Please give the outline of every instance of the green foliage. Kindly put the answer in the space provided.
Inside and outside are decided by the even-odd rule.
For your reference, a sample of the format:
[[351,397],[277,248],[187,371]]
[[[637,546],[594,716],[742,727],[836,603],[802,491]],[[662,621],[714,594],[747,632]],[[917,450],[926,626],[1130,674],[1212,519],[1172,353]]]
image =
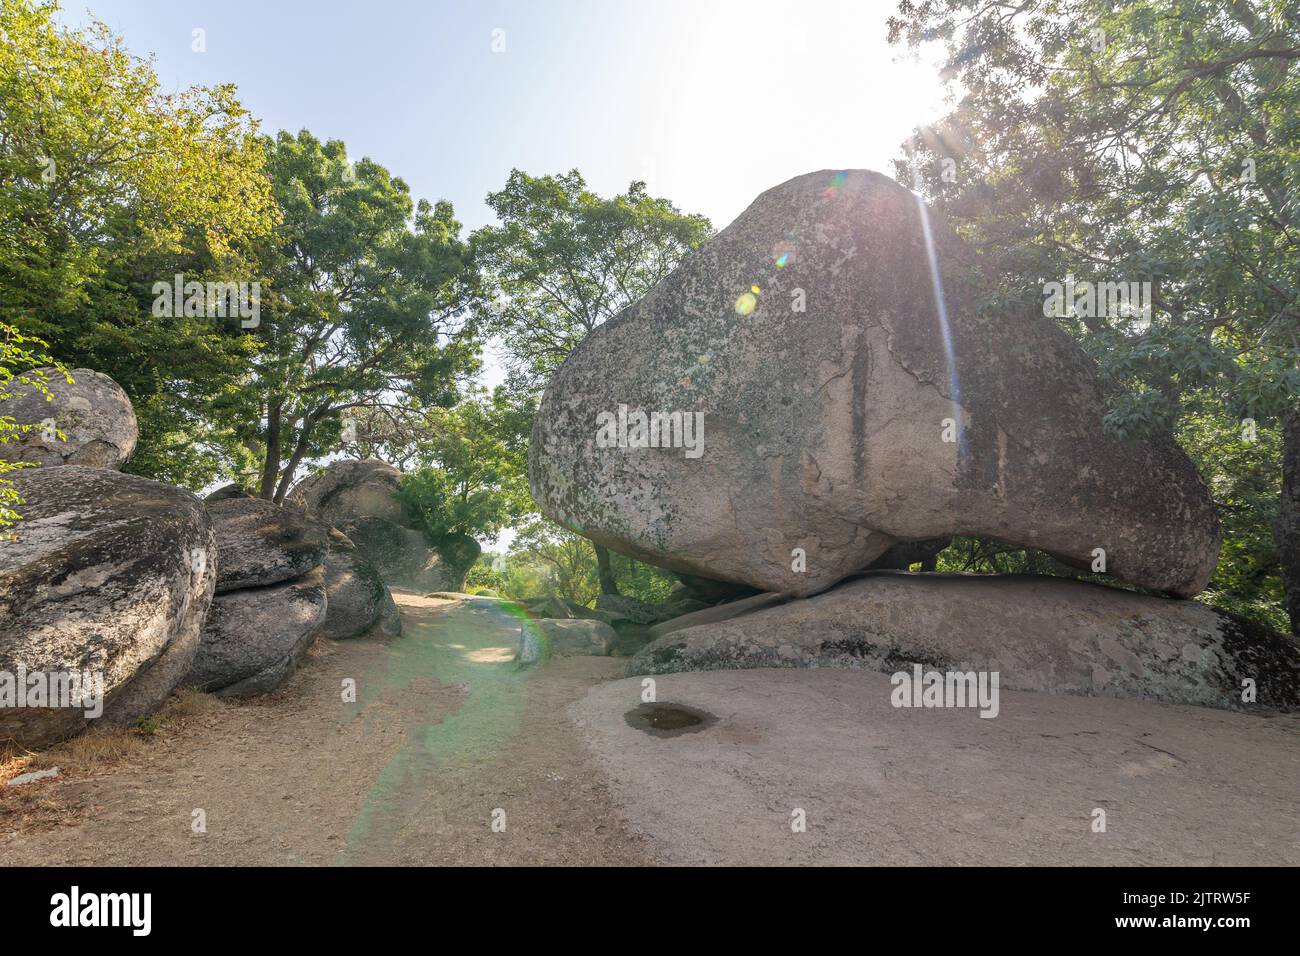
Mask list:
[[1254,426],[1206,411],[1184,417],[1177,436],[1205,476],[1225,528],[1223,547],[1214,577],[1200,599],[1215,606],[1267,624],[1279,630],[1288,629],[1285,597],[1280,575],[1280,557],[1272,529],[1279,516],[1281,437],[1277,428]]
[[[51,354],[71,368],[89,367],[112,376],[131,395],[141,419],[141,443],[131,468],[194,487],[214,475],[220,455],[207,420],[210,397],[237,380],[253,347],[234,327],[194,319],[158,319],[150,314],[152,284],[181,272],[192,279],[249,279],[248,245],[270,231],[276,212],[254,123],[236,99],[231,85],[164,93],[151,63],[133,57],[103,23],[78,32],[55,23],[56,5],[17,0],[0,1],[0,285],[0,321],[47,340]],[[173,460],[158,443],[196,448],[187,461]]]
[[503,564],[501,555],[485,551],[466,574],[464,588],[466,593],[475,594],[485,590],[501,594],[506,593],[507,585],[507,577],[503,570],[499,570],[496,565]]
[[486,288],[476,310],[488,333],[499,336],[515,379],[538,390],[571,351],[595,327],[640,299],[714,232],[707,218],[680,213],[668,200],[647,195],[644,183],[633,182],[626,193],[606,199],[591,192],[576,169],[565,175],[534,177],[515,169],[503,189],[486,198],[500,223],[475,231],[471,240],[486,278]]
[[454,405],[459,379],[478,369],[477,345],[461,332],[458,319],[475,274],[450,203],[412,202],[406,183],[368,158],[351,164],[341,141],[321,142],[305,130],[295,136],[285,132],[265,143],[267,164],[284,219],[260,253],[261,268],[269,278],[269,293],[263,290],[261,325],[253,334],[259,345],[248,384],[221,400],[240,442],[257,449],[262,462],[258,485],[263,496],[282,500],[302,462],[338,449],[345,412],[407,400],[427,409]]
[[[591,192],[577,170],[558,176],[532,177],[516,168],[502,190],[487,196],[500,224],[475,231],[471,239],[485,282],[474,311],[481,331],[498,338],[509,369],[512,388],[535,396],[575,346],[598,326],[639,300],[714,233],[709,221],[701,216],[684,214],[666,199],[648,196],[644,183],[633,182],[625,193],[606,199]],[[552,588],[581,604],[594,597],[587,572],[595,573],[594,552],[580,539],[549,533],[535,536],[527,559],[536,573],[528,587]],[[633,592],[659,593],[658,578],[633,563],[620,572]],[[591,569],[582,563],[592,553]]]
[[500,388],[489,394],[484,390],[472,391],[467,399],[451,409],[429,408],[422,417],[425,432],[413,451],[420,465],[402,477],[400,495],[407,510],[434,543],[456,533],[473,537],[492,537],[533,508],[526,477],[526,450],[532,415],[532,402],[518,404],[506,389]]
[[[38,391],[49,399],[48,376],[47,368],[52,366],[71,381],[71,377],[44,352],[46,345],[42,340],[24,335],[12,326],[0,321],[0,403],[12,397],[16,388]],[[21,516],[15,509],[22,503],[22,498],[9,480],[3,477],[30,465],[0,459],[0,534],[17,523]],[[11,415],[0,415],[0,444],[5,444],[39,427],[38,423],[19,423]]]
[[[504,582],[499,588],[501,592],[517,600],[556,595],[587,606],[593,606],[600,592],[595,551],[590,541],[545,519],[535,519],[522,526],[504,562]],[[665,601],[678,579],[666,570],[614,553],[610,559],[620,594],[652,603]]]
[[[1300,77],[1291,66],[1300,47],[1300,21],[1277,4],[1199,0],[1141,0],[1116,6],[1106,0],[1049,0],[1012,9],[986,6],[974,0],[903,2],[891,28],[895,41],[944,40],[951,54],[950,71],[970,92],[943,123],[917,135],[899,172],[917,177],[933,203],[978,246],[990,269],[989,308],[1042,308],[1042,282],[1072,274],[1080,281],[1151,281],[1155,308],[1151,314],[1061,318],[1098,360],[1115,402],[1107,423],[1120,435],[1177,418],[1185,391],[1212,389],[1232,415],[1272,419],[1300,398],[1300,305],[1300,121]],[[957,161],[957,175],[943,179],[943,158]]]
[[1276,625],[1277,564],[1265,555],[1274,506],[1263,506],[1263,489],[1279,489],[1278,456],[1267,452],[1269,438],[1246,450],[1233,438],[1246,416],[1259,421],[1262,437],[1300,405],[1300,76],[1300,22],[1294,2],[1187,0],[1036,0],[1016,6],[987,5],[977,0],[903,0],[890,24],[891,40],[913,44],[940,42],[949,51],[948,75],[961,83],[965,95],[945,121],[918,132],[897,168],[979,252],[985,296],[979,305],[989,315],[1044,309],[1043,282],[1150,282],[1152,311],[1089,316],[1065,312],[1054,317],[1096,359],[1108,394],[1107,429],[1123,438],[1184,420],[1180,436],[1211,484],[1224,515],[1225,545],[1208,599]]

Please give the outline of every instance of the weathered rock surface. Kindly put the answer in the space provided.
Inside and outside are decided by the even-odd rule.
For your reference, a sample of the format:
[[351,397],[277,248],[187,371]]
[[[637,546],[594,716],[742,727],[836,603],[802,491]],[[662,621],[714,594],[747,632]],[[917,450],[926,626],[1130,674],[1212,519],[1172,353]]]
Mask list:
[[537,622],[545,632],[552,654],[556,656],[588,655],[601,656],[607,655],[616,635],[612,627],[603,621],[588,619],[542,619]]
[[747,585],[715,580],[688,574],[680,573],[676,575],[682,587],[673,593],[693,598],[711,604],[741,599],[762,592]]
[[377,517],[364,517],[343,522],[339,527],[375,567],[387,583],[420,591],[459,591],[464,585],[465,575],[478,557],[479,545],[472,538],[464,537],[453,538],[437,548],[431,546],[423,532]]
[[576,617],[569,607],[569,602],[558,596],[543,596],[522,601],[523,606],[527,608],[530,613],[542,618],[564,619]]
[[288,501],[306,509],[336,528],[349,521],[365,518],[380,518],[400,525],[404,524],[402,507],[398,496],[400,472],[389,464],[376,460],[340,460],[301,480],[286,497]]
[[555,656],[607,656],[618,635],[611,626],[601,621],[588,619],[548,619],[542,618],[525,623],[521,628],[518,660],[525,664],[535,664]]
[[[1158,598],[1072,580],[1032,576],[924,575],[872,572],[810,599],[793,601],[727,621],[677,630],[644,647],[631,662],[630,674],[759,667],[850,667],[886,672],[909,671],[914,664],[938,671],[998,671],[1003,689],[1146,699],[1229,709],[1300,711],[1300,642],[1198,603]],[[1256,702],[1243,703],[1243,680],[1255,681]]]
[[[659,861],[672,865],[1134,866],[1300,866],[1300,845],[1295,838],[1295,781],[1300,778],[1300,722],[1292,715],[1271,718],[1178,705],[1004,691],[996,720],[965,708],[895,708],[888,676],[860,671],[760,669],[741,672],[673,674],[657,678],[657,700],[715,716],[712,725],[665,740],[629,724],[626,715],[641,695],[640,679],[600,682],[567,709],[630,824],[652,841]],[[1108,832],[1093,833],[1091,812],[1107,807]],[[805,810],[808,832],[791,834],[792,809]]]
[[792,599],[787,595],[764,592],[749,597],[717,605],[663,621],[651,627],[649,633],[652,638],[658,638],[670,633],[705,624],[713,624],[731,620],[762,610],[783,604]]
[[[1205,586],[1216,563],[1220,531],[1210,497],[1191,463],[1167,433],[1124,443],[1102,434],[1102,395],[1093,364],[1063,331],[1041,315],[980,315],[967,277],[972,255],[941,221],[932,224],[939,275],[932,277],[921,210],[911,192],[875,172],[807,174],[765,192],[732,224],[632,307],[597,329],[573,351],[548,386],[530,440],[530,483],[544,513],[599,544],[682,573],[748,584],[763,590],[813,595],[866,566],[896,543],[970,534],[1018,543],[1085,566],[1104,548],[1107,573],[1149,589],[1191,596]],[[689,458],[683,433],[666,436],[678,447],[598,447],[598,414],[703,414],[702,455]],[[799,570],[795,548],[806,552],[806,570]],[[935,298],[941,287],[947,320]]]
[[322,563],[328,550],[327,528],[299,510],[284,508],[261,498],[232,497],[207,503],[216,533],[219,552],[217,594],[245,588],[267,586],[300,577]]
[[204,501],[210,504],[226,500],[240,498],[252,498],[256,496],[236,483],[229,483],[216,489],[204,497]]
[[656,612],[656,621],[662,621],[676,618],[710,608],[711,604],[681,594],[653,606]]
[[[138,440],[138,424],[132,404],[123,389],[108,376],[88,369],[72,369],[73,384],[52,368],[46,368],[47,386],[52,396],[50,401],[39,391],[28,386],[16,385],[12,398],[0,403],[0,416],[11,417],[16,424],[40,426],[47,422],[51,427],[39,427],[0,445],[0,459],[25,462],[46,466],[67,464],[116,469],[126,463],[134,451]],[[53,429],[64,433],[62,439]]]
[[[216,580],[216,548],[213,529],[203,504],[187,492],[153,481],[100,468],[73,465],[20,472],[12,480],[25,501],[17,507],[23,518],[13,530],[14,540],[0,542],[0,672],[102,672],[106,699],[102,723],[127,726],[151,712],[169,695],[187,672],[198,648],[200,628],[211,604]],[[83,708],[0,708],[0,740],[10,739],[27,748],[43,747],[81,731],[87,724]]]
[[481,550],[477,542],[466,536],[454,536],[432,547],[423,532],[409,525],[398,495],[400,472],[382,461],[338,461],[299,482],[288,496],[285,503],[302,509],[343,532],[375,567],[387,583],[422,591],[458,591],[463,587],[465,575],[477,559]]
[[892,546],[867,567],[872,570],[910,570],[913,564],[922,564],[921,570],[929,572],[935,571],[936,557],[951,544],[951,537],[921,541],[901,542]]
[[319,636],[338,640],[355,637],[367,633],[377,625],[385,636],[397,636],[402,632],[400,613],[387,586],[378,572],[345,535],[335,529],[330,529],[330,551],[324,562],[328,603],[326,618],[319,631]]
[[627,621],[635,624],[650,625],[660,618],[655,606],[628,596],[600,594],[596,600],[596,609],[613,615],[613,621]]
[[223,696],[249,696],[268,692],[279,686],[291,673],[314,642],[328,610],[325,571],[323,565],[294,580],[265,587],[243,589],[217,596],[203,628],[202,641],[184,683]]

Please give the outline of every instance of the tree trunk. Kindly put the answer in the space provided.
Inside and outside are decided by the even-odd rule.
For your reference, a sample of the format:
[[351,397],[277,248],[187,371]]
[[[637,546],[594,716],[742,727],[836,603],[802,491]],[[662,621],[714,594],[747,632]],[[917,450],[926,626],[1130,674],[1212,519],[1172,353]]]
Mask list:
[[593,542],[593,546],[597,559],[600,588],[602,594],[618,596],[619,592],[612,568],[610,554],[607,548],[602,545]]
[[293,478],[305,455],[310,435],[315,423],[313,417],[304,421],[299,440],[289,461],[285,467],[273,499],[276,504],[282,504],[293,482]]
[[273,500],[279,471],[281,430],[281,406],[277,404],[268,409],[268,418],[264,461],[258,496],[267,500]]
[[1278,522],[1275,528],[1275,539],[1281,561],[1283,581],[1292,632],[1300,637],[1300,407],[1292,407],[1285,414],[1283,424],[1282,490]]

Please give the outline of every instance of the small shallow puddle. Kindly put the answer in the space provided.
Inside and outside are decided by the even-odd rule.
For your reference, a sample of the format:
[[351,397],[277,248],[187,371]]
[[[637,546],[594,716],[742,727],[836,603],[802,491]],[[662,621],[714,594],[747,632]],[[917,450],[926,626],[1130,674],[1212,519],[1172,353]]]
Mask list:
[[716,722],[716,717],[709,713],[679,704],[661,703],[644,703],[625,713],[625,720],[629,726],[657,737],[673,737],[702,730]]

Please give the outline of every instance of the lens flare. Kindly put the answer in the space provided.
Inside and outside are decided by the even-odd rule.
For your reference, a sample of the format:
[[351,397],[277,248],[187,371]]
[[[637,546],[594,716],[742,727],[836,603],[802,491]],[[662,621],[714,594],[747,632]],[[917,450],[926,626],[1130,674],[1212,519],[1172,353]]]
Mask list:
[[833,176],[827,188],[824,192],[824,198],[829,199],[834,198],[847,180],[847,171],[840,171]]
[[919,193],[916,199],[930,271],[937,318],[940,326],[949,376],[950,398],[954,406],[954,418],[957,424],[958,446],[959,454],[964,460],[969,450],[967,444],[962,417],[961,391],[954,346],[946,305],[946,300],[927,208]]

